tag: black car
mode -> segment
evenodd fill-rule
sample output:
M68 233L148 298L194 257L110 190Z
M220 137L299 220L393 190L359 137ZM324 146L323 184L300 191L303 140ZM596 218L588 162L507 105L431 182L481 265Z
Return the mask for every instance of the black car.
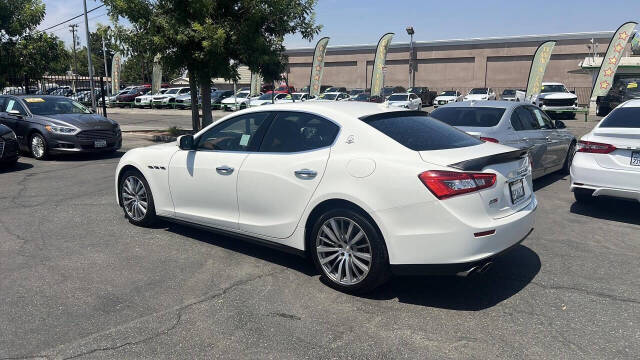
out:
M83 105L71 99L58 96L36 95L10 96L11 95L0 96L0 123L9 127L15 132L20 149L30 152L35 159L45 159L48 155L57 153L114 152L120 148L122 143L121 131L117 122L93 113Z
M221 101L226 98L233 95L234 94L232 90L218 90L211 93L211 103L212 109L220 109L221 107Z
M423 106L433 106L434 100L436 96L437 98L437 93L436 91L432 91L427 87L412 87L407 90L408 93L413 93L415 94L421 99Z
M596 114L599 116L605 116L619 105L624 102L632 99L636 99L640 98L640 79L636 78L619 78L615 79L612 87L607 95L603 97L598 97L596 100Z
M16 164L18 160L18 144L16 136L14 132L8 127L4 125L0 124L0 166L11 166Z

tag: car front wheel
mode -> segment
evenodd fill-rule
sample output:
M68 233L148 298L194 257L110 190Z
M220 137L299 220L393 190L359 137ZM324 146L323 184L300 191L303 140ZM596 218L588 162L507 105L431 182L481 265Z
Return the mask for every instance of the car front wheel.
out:
M122 177L119 186L119 190L121 202L125 216L132 224L140 226L150 226L156 219L155 207L152 194L148 183L142 174L138 171L128 170Z
M338 290L350 293L361 293L373 290L389 278L388 257L383 240L370 220L358 212L348 209L338 209L327 212L317 220L313 228L310 242L312 255L315 265L322 277L329 285Z
M48 145L46 139L42 135L38 133L34 133L30 139L30 150L31 154L35 159L40 160L45 160L48 156Z

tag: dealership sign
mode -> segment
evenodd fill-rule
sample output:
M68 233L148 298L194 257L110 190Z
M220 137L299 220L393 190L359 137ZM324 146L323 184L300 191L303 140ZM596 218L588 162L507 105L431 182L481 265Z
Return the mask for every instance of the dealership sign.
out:
M387 33L381 37L377 47L376 52L374 64L372 72L371 83L371 96L380 96L382 88L384 84L384 75L386 68L385 66L387 53L394 33Z
M611 88L617 70L625 48L631 37L634 29L637 24L636 22L627 22L621 26L615 33L610 43L604 58L603 59L598 76L594 84L591 96L592 101L593 100L600 96L606 96Z
M315 49L313 63L311 71L309 87L309 92L310 96L317 96L320 94L322 77L324 68L324 63L327 46L329 41L329 37L324 37L318 41Z
M556 41L548 41L541 44L536 51L531 66L527 85L525 99L531 99L540 94L542 87L543 78L553 50L556 44Z

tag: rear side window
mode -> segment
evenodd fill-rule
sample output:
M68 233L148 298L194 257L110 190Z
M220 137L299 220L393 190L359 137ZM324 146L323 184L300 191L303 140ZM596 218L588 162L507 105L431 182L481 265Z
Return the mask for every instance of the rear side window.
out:
M431 116L451 126L476 127L492 127L498 125L505 111L505 108L474 107L476 108L466 107L442 107L435 110L431 113Z
M614 110L604 119L600 125L601 128L640 128L640 108L630 107L622 107Z
M330 121L312 114L296 112L280 112L272 123L263 140L260 148L260 152L292 153L317 149L330 146L334 141L339 131L339 127L334 123Z
M400 112L398 113L384 113L364 118L363 121L365 122L409 149L416 151L440 150L465 147L478 145L484 142L471 136L444 123L428 116L424 113L418 112Z

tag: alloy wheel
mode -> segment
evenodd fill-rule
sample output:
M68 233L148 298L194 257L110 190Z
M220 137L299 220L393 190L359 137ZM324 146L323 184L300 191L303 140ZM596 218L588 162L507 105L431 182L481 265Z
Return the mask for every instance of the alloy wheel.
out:
M371 245L367 236L363 229L354 221L348 218L342 217L329 218L320 228L316 240L316 253L320 264L324 272L332 281L344 285L354 285L365 279L372 265L372 252Z
M33 156L38 159L43 157L45 150L45 145L44 141L42 137L37 135L32 137L31 144L31 148Z
M128 216L135 221L141 221L146 215L148 207L148 197L146 189L141 180L135 176L129 176L124 181L121 189L123 205Z

